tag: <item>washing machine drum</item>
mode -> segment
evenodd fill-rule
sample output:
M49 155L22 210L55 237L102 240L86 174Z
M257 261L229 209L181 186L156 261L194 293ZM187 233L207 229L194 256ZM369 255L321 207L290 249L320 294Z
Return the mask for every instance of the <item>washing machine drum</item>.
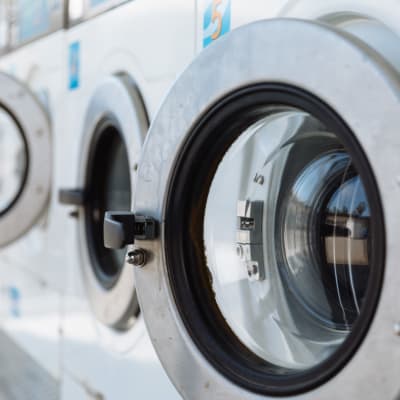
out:
M51 158L50 131L48 116L35 97L24 84L1 72L0 77L0 247L7 245L19 238L32 227L42 213L47 203L50 189L50 162Z
M256 399L303 394L303 399L332 399L339 395L349 398L376 399L384 392L386 398L394 398L399 390L400 350L393 327L399 317L396 294L400 283L397 240L400 230L395 221L400 217L399 200L400 90L398 75L384 58L353 36L321 24L296 20L260 21L237 30L206 49L180 77L166 98L151 128L145 145L136 193L135 214L151 217L159 223L159 239L135 242L147 255L147 264L135 272L139 298L151 337L166 370L185 399ZM109 218L106 222L106 234L110 233L112 222Z

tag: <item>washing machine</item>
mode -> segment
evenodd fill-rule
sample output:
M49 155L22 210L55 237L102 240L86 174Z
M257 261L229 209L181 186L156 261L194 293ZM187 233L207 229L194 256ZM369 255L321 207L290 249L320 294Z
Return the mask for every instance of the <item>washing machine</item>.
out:
M399 137L400 114L399 35L400 5L395 1L298 0L275 2L272 16L265 1L213 1L198 5L197 56L171 87L150 126L139 165L132 212L114 209L105 214L104 237L106 248L117 249L129 244L134 246L130 253L138 297L152 342L168 375L184 399L337 399L398 399L400 395L400 310L397 296L400 280L398 261L400 179Z
M141 156L141 149L151 120L169 86L194 56L196 49L195 2L163 1L150 2L138 1L69 2L70 26L67 33L68 63L68 92L66 100L68 136L65 140L64 166L70 170L58 183L60 204L74 229L68 244L66 267L68 274L62 314L63 349L62 354L64 376L62 394L64 398L85 398L89 395L107 399L140 398L180 398L168 379L160 364L147 333L137 298L133 267L128 258L129 248L118 250L105 249L103 245L103 213L110 208L129 211L136 188L137 171Z
M54 398L59 391L60 368L60 350L59 329L63 271L56 268L64 256L59 245L62 235L64 222L56 217L54 190L54 181L58 175L57 162L56 134L62 136L63 103L61 82L65 72L62 64L64 44L63 40L63 2L55 0L43 2L11 1L2 3L1 25L2 35L2 56L0 60L1 123L0 142L0 283L0 347L3 355L0 391L1 397L23 399L42 394L40 398Z

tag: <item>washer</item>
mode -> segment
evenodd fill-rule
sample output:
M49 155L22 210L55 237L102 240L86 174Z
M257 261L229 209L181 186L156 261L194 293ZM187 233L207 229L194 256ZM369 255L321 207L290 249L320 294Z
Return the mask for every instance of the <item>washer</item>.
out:
M68 164L72 175L59 184L61 202L65 204L64 213L72 216L71 222L74 226L74 240L69 243L68 277L64 304L63 331L63 357L66 379L70 380L77 376L86 382L90 390L107 398L124 398L128 392L133 397L176 398L178 394L168 380L151 345L138 304L132 267L124 260L129 249L114 251L104 249L102 240L103 214L110 207L130 209L136 185L137 170L149 122L168 87L180 71L193 58L195 50L195 5L172 1L167 5L162 2L150 3L143 1L128 2L118 5L108 1L102 3L102 11L88 2L80 11L70 3L70 11L75 10L76 17L68 31L68 46L75 68L70 68L68 102L68 159L80 161ZM145 38L141 36L150 28L152 32ZM169 18L165 18L167 7Z
M111 252L104 249L102 241L103 221L102 214L110 207L122 207L129 211L135 184L135 172L138 166L141 146L148 128L148 119L141 96L133 80L125 74L111 76L98 86L90 102L84 127L85 136L82 146L82 159L80 182L82 188L83 208L80 218L80 236L82 264L89 299L95 314L100 321L113 329L122 330L129 329L139 314L139 309L131 267L125 263L125 251Z
M35 391L41 392L44 398L51 398L58 392L60 375L59 340L60 318L59 314L63 271L55 271L54 265L59 263L63 250L55 243L61 243L63 221L58 220L54 206L54 182L57 178L57 143L64 135L58 130L64 102L62 86L64 49L63 29L63 3L58 1L33 4L29 2L8 2L4 4L1 19L2 33L5 39L0 62L1 74L1 142L2 176L0 230L0 293L1 301L0 318L1 350L4 355L4 363L10 367L3 369L1 394L8 397L20 386L20 390L14 398L25 398ZM36 21L32 25L32 15ZM54 58L48 57L49 52Z
M105 245L116 248L135 239L136 251L147 257L147 264L135 270L138 295L153 343L166 371L182 396L188 399L265 399L269 398L332 399L340 393L350 398L374 399L385 393L385 397L396 399L399 393L398 310L395 299L400 278L397 268L398 226L392 222L398 214L398 141L400 79L396 51L400 38L393 22L399 18L398 8L391 0L378 7L372 2L291 2L279 13L290 18L255 22L231 32L204 50L179 78L166 97L150 129L140 165L133 213L107 214L105 222ZM146 223L129 234L129 225L144 218L159 226L159 237L146 233ZM211 60L220 60L216 68L209 68Z

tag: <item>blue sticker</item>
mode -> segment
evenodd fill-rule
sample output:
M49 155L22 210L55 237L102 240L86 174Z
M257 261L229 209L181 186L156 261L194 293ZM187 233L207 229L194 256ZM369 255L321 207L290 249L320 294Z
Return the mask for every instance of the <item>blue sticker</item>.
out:
M9 288L9 296L12 301L16 301L20 300L21 297L19 289L13 286L12 286L10 287Z
M80 42L75 42L69 45L69 89L72 90L79 88L80 84Z
M50 6L48 0L18 0L18 36L20 42L26 41L38 36L42 35L48 32L50 28Z
M208 0L206 4L204 15L203 24L203 47L206 47L214 41L223 35L230 31L231 19L231 5L230 0Z

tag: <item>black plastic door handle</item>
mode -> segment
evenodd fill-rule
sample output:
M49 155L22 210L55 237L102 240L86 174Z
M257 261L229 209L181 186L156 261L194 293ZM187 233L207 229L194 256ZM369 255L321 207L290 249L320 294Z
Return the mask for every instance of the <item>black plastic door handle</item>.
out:
M157 234L157 223L153 218L134 214L131 212L113 212L109 211L105 213L104 222L104 247L112 249L120 249L135 242L135 239L140 240L151 240L156 238Z
M85 194L83 189L60 189L58 195L59 201L61 204L70 205L82 206L85 202Z

